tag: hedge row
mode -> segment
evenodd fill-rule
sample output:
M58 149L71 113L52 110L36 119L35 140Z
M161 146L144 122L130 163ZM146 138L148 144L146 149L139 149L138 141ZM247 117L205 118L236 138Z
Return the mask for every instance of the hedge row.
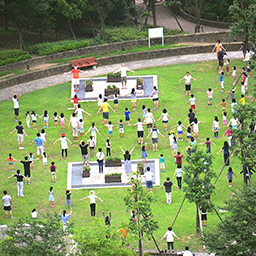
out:
M68 40L63 40L65 41L53 42L46 42L38 44L33 46L30 50L31 53L39 55L39 56L52 54L65 51L72 50L84 47L90 46L90 45L89 41L85 40L80 41Z
M0 66L9 64L17 62L22 60L26 60L32 58L32 57L28 52L19 50L6 50L4 51L0 51Z

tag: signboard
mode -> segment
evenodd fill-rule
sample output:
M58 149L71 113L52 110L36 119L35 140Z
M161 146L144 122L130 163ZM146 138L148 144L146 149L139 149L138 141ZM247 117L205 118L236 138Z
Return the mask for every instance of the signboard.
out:
M153 38L162 38L162 46L164 46L164 40L163 27L159 28L156 28L148 29L149 43L149 48L150 46L150 39Z

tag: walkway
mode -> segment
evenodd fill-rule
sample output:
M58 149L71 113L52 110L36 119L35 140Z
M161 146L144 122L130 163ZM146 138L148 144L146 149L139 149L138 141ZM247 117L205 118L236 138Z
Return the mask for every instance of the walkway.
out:
M177 56L147 60L143 60L124 63L128 67L134 70L139 69L144 69L148 67L152 67L172 65L184 63L201 62L201 61L216 60L216 53L208 53L187 55ZM4 100L11 99L14 89L16 90L16 94L23 94L41 89L70 81L71 81L71 75L60 74L53 76L44 78L6 88L1 90L0 98L0 102ZM86 73L81 74L80 77L83 78L87 77L89 78L94 77L112 72L121 67L121 63L105 66L100 66L95 70L91 69ZM228 52L228 59L235 59L242 58L242 52L236 51L234 52Z

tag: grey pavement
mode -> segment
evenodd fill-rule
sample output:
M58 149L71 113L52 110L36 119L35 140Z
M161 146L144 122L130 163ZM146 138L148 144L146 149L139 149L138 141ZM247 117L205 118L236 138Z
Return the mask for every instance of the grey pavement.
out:
M139 69L144 69L148 67L152 67L172 65L176 64L198 62L212 60L216 60L216 52L212 53L207 53L186 55L169 57L163 58L159 58L147 60L134 61L125 63L127 67L134 70ZM16 94L23 94L41 89L70 81L71 81L71 74L64 75L63 73L58 75L52 76L44 78L21 84L17 85L7 88L1 90L0 97L0 102L12 98L13 91L16 90ZM121 63L105 66L101 66L94 70L92 69L87 72L80 75L81 78L87 77L89 78L98 76L103 75L116 70L121 66ZM242 54L238 50L233 52L228 52L228 59L235 59L242 58Z

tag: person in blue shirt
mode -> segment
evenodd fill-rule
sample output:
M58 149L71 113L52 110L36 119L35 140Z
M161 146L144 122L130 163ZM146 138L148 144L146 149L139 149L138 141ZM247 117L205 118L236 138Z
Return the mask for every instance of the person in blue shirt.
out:
M41 137L40 133L37 133L37 137L30 143L30 147L35 141L37 145L37 155L40 156L40 152L43 156L44 148L44 142L42 138Z
M125 113L124 114L126 122L126 124L130 124L130 114L133 115L128 109L129 108L125 108Z
M72 209L71 207L70 212L69 214L66 214L66 210L63 210L63 214L60 214L59 217L61 218L63 225L63 230L64 232L68 232L68 221L72 214ZM62 212L62 210L59 211Z
M224 76L224 72L222 71L219 79L221 87L221 91L219 92L224 92L224 82L223 78Z

